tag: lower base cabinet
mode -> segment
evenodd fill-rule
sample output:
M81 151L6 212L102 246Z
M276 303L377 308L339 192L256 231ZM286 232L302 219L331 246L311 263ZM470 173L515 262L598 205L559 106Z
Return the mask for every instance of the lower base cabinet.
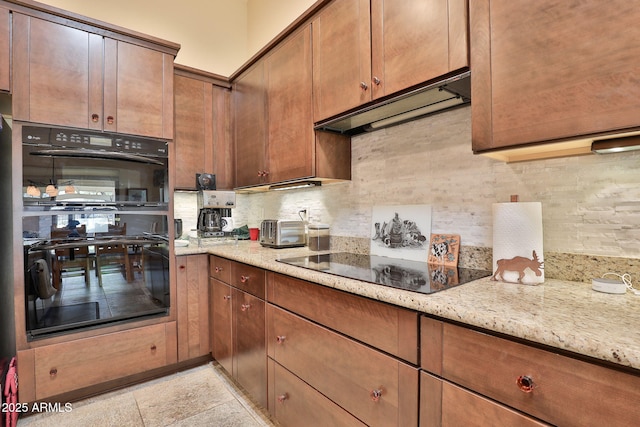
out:
M432 422L425 425L452 425L446 421L460 419L470 425L498 425L492 420L496 413L504 414L505 419L513 419L512 410L532 417L511 425L540 425L534 419L554 425L583 427L590 426L620 426L635 425L640 418L640 406L628 402L640 402L640 375L615 369L523 343L514 341L424 316L421 320L422 369L442 378L441 388L436 387L427 373L422 373L421 417ZM476 405L479 410L469 412L467 405Z
M249 394L255 402L267 408L267 360L265 336L266 321L265 316L265 271L261 269L215 256L210 256L209 262L210 302L212 356Z
M511 427L515 426L524 427L546 426L550 424L545 424L486 398L426 373L422 371L420 394L421 398L420 411L420 427L458 426L475 427L491 426L496 427Z
M28 363L20 367L20 401L40 400L144 372L163 367L176 362L176 322L169 322L139 328L35 348L18 354L18 363L21 364L21 355L24 361L34 361L31 368ZM28 380L31 376L34 380L32 385ZM31 386L36 393L31 393Z
M313 427L365 427L366 425L354 417L309 385L270 358L268 362L269 375L269 406L272 416L278 420L279 424L285 427L289 426L294 427L300 426Z
M334 403L344 414L335 413L331 416L340 417L350 414L365 424L371 426L418 426L418 369L379 351L294 314L269 304L267 308L268 354L277 363ZM280 408L278 398L292 393L279 386L272 412L280 422L284 423L277 415ZM277 385L280 381L277 376L274 380Z

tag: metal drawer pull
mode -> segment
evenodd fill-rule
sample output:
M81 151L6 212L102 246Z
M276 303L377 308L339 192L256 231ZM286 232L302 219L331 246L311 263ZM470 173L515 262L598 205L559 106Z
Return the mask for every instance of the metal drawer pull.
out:
M524 375L526 376L520 376L518 377L516 382L520 390L526 393L529 393L533 391L534 387L534 382L532 378L528 376Z
M382 388L378 388L380 389L375 389L371 391L370 395L371 399L375 402L379 401L382 396L383 392Z
M240 279L242 283L245 283L249 280L249 276L246 276L242 275Z
M243 311L243 312L249 309L251 305L249 304L242 304L241 307L241 311Z
M278 396L277 399L279 403L284 403L289 397L287 393L285 393Z
M286 338L286 336L278 336L277 335L276 340L278 344L283 344Z
M154 352L158 349L157 348L155 344L153 345L151 345L150 349L153 353Z

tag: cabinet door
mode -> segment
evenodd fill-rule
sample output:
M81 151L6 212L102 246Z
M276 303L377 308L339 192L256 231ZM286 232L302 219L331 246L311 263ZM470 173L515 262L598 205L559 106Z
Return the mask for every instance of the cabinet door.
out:
M234 86L233 99L234 109L236 156L236 186L241 187L255 185L264 182L266 168L265 161L265 148L267 133L266 98L264 71L264 62L260 61L235 81Z
M174 78L175 102L175 178L174 187L182 189L195 189L195 173L210 172L212 168L212 127L213 123L210 116L212 103L212 85L204 81L183 76L177 75Z
M640 64L637 60L640 54L640 27L636 24L640 18L640 10L634 2L619 0L607 2L559 2L552 0L531 1L491 0L470 1L472 80L472 144L475 152L538 142L577 138L588 135L626 130L640 127L640 87L636 79L640 72Z
M549 425L538 421L504 406L426 373L422 371L420 398L421 402L420 413L420 426L476 426L481 427L490 425L500 427L520 426L524 427L545 426Z
M10 14L8 9L0 7L0 91L10 91L10 75L11 63L10 59L11 55L10 46L10 37L11 33Z
M454 69L468 66L466 43L466 4L464 0L433 0L407 1L373 0L371 14L372 18L372 91L375 98L393 93L446 74ZM456 63L456 57L452 58L454 64L450 64L450 48L455 51L458 46L454 43L450 43L450 32L453 40L462 40L462 63Z
M267 407L267 386L265 320L265 302L247 293L234 289L232 297L234 317L234 377L262 407Z
M314 172L312 160L314 143L312 108L312 96L311 27L307 26L279 45L266 61L268 85L267 93L268 101L268 141L267 146L268 168L267 182L279 182L299 178L313 176Z
M175 363L170 354L172 347L167 341L173 322L120 332L41 347L35 349L35 387L37 400L94 385L165 366L169 363Z
M103 125L105 130L122 133L169 139L173 139L173 56L125 42L105 39L105 112L106 120ZM113 54L114 48L116 53L114 58Z
M417 426L418 418L418 370L383 353L269 304L268 309L268 348L269 356L340 406L367 424L373 426L397 425L402 426Z
M177 270L177 302L178 348L178 360L183 361L207 355L210 351L209 338L209 314L208 255L202 255L178 256L176 260Z
M211 317L210 332L213 358L220 363L225 370L231 375L233 374L233 367L232 358L233 354L232 339L232 292L231 287L220 281L210 277L210 301Z
M313 34L313 84L314 122L319 121L349 110L371 100L370 82L371 78L371 32L369 0L335 0L323 9L312 22Z
M317 391L274 361L270 359L268 361L269 369L270 394L269 411L282 427L296 427L300 426L311 427L365 427L366 425Z
M234 146L231 135L231 92L229 89L220 87L213 85L212 100L212 116L213 127L212 132L213 146L213 165L212 169L216 176L216 187L220 190L232 190L235 186L235 157Z
M98 93L91 90L97 86L101 95L102 81L96 82L89 78L102 73L102 38L84 31L59 24L15 13L13 29L14 75L13 91L14 95L14 119L42 123L82 128L89 128L90 115L102 113L99 111L90 111L90 95ZM96 57L98 62L89 62Z

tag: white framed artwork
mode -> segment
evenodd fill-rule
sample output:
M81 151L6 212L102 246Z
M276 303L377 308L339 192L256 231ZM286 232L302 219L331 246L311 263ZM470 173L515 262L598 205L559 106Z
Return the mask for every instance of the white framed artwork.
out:
M370 254L374 255L426 262L429 254L431 227L431 205L393 205L391 206L374 206L372 212L372 221L370 247Z

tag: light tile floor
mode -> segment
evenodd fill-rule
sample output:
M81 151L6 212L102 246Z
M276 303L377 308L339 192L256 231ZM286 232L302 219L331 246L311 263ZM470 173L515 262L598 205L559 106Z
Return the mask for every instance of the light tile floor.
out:
M245 396L242 391L236 388L213 362L205 365L116 391L73 403L70 412L46 412L19 419L18 427L40 427L63 426L67 427L114 426L122 427L135 426L153 427L158 426L183 426L196 427L200 426L233 427L268 427L274 425L261 410L256 408Z

